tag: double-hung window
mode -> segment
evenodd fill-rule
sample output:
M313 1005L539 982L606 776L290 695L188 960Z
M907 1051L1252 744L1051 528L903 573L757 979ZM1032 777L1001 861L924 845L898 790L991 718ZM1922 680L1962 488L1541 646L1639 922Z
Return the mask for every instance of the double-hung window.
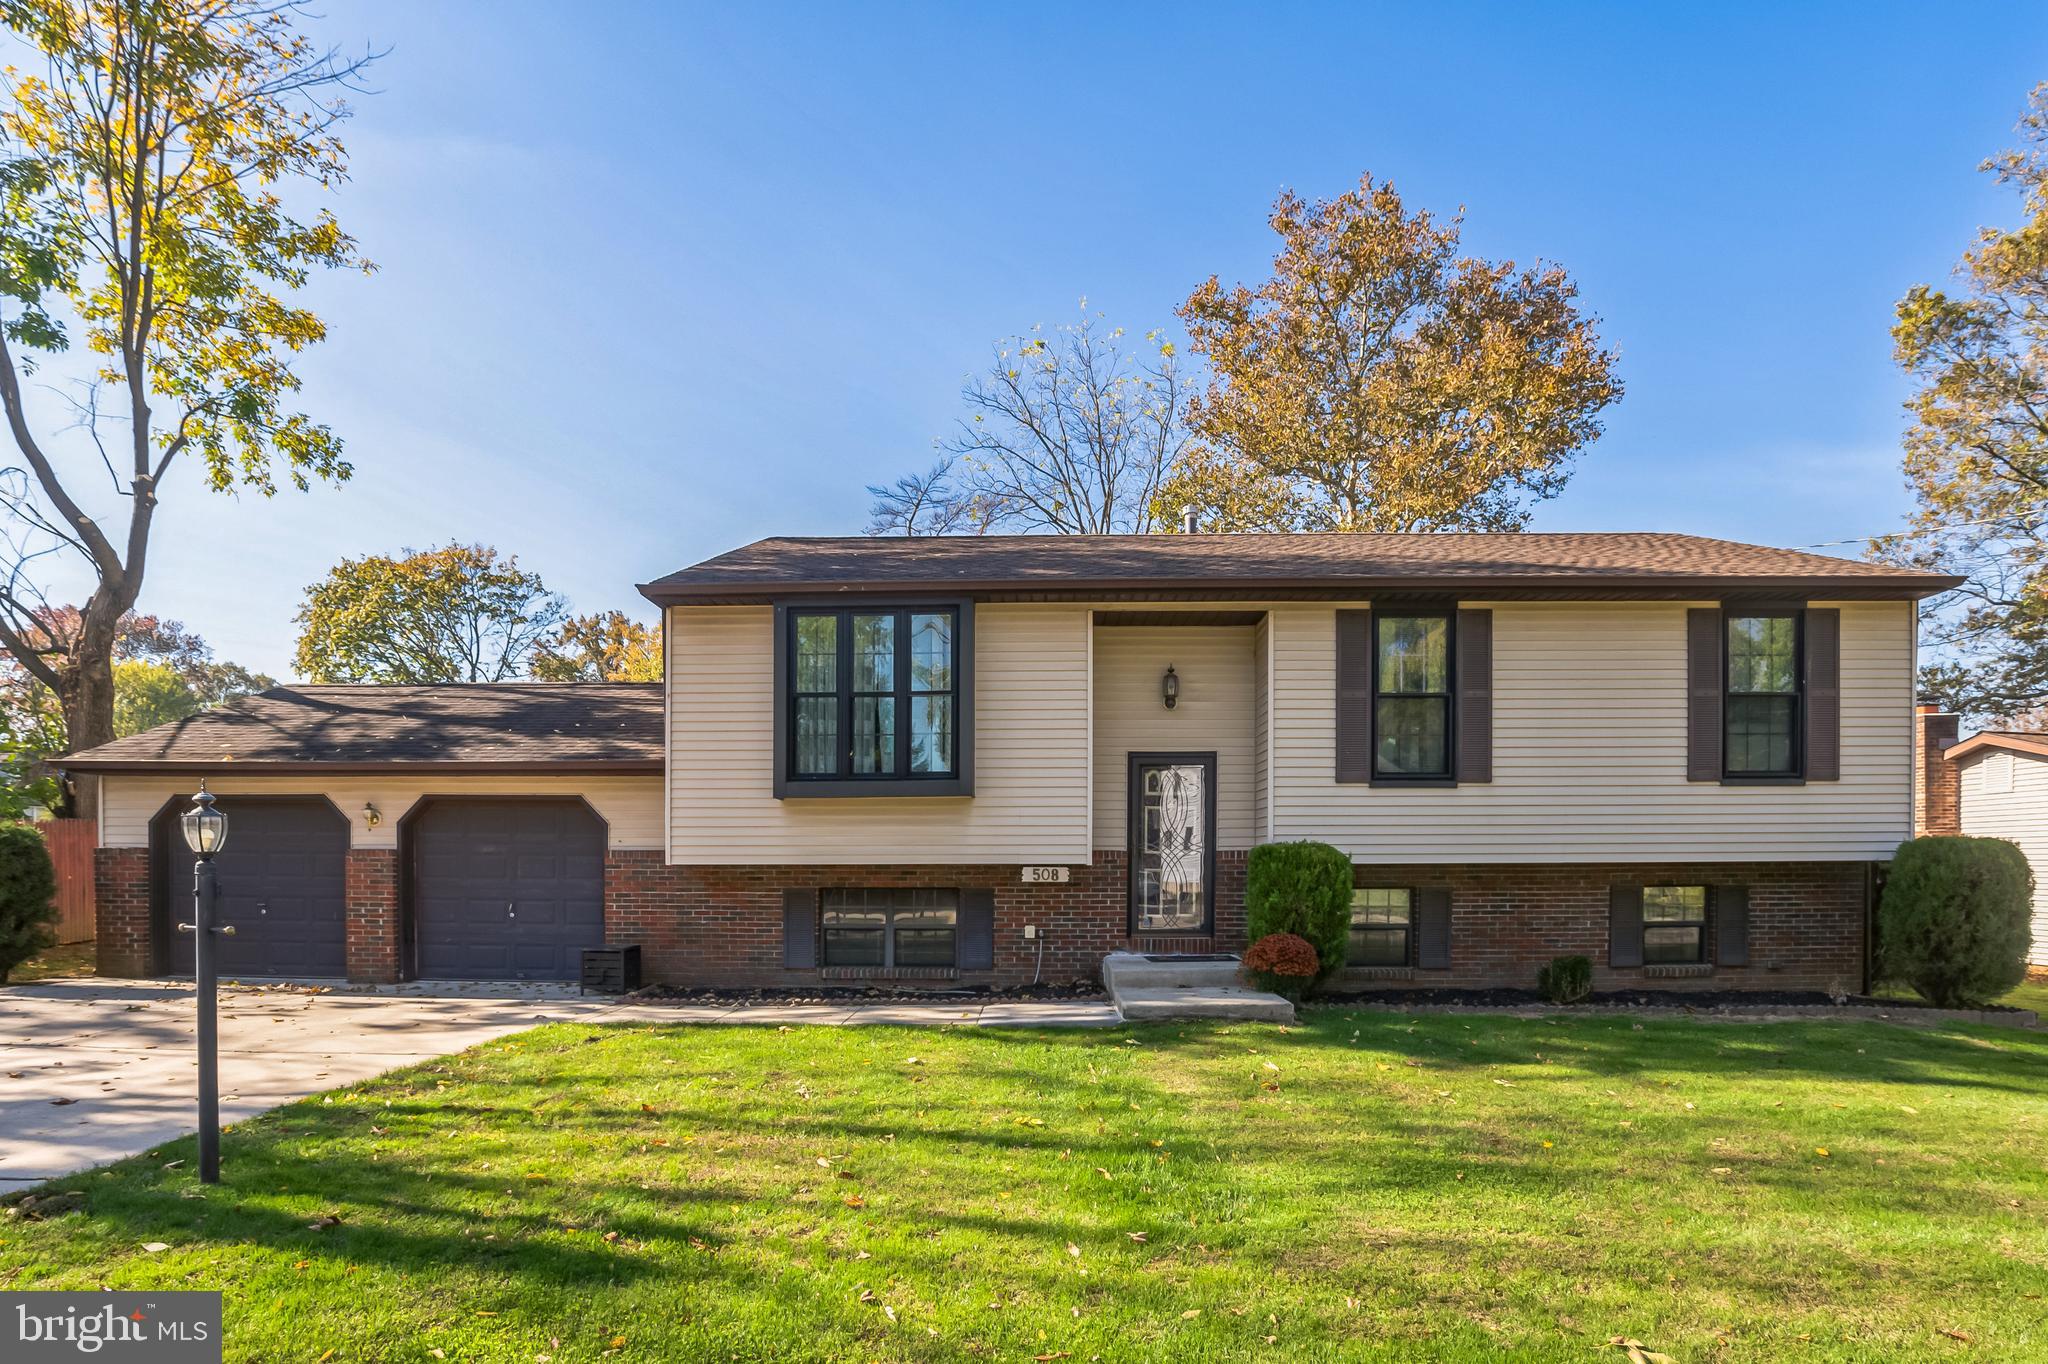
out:
M778 674L783 679L781 752L778 792L800 793L807 784L821 794L945 787L947 793L965 794L962 734L966 722L963 607L949 605L786 609Z
M1452 617L1447 613L1401 615L1373 613L1373 775L1376 780L1448 780L1451 776L1452 698Z
M1674 964L1697 964L1705 962L1707 891L1705 886L1646 886L1642 888L1643 962L1647 965Z
M1724 763L1726 776L1737 778L1799 777L1802 769L1802 646L1801 613L1794 610L1742 614L1730 610L1726 617L1726 684L1724 714Z
M827 967L867 967L887 969L910 967L953 967L957 961L958 891L946 889L851 890L824 891L820 913L821 963Z
M1352 965L1406 967L1411 961L1410 943L1413 924L1412 892L1405 888L1364 888L1353 890L1350 935L1347 959Z

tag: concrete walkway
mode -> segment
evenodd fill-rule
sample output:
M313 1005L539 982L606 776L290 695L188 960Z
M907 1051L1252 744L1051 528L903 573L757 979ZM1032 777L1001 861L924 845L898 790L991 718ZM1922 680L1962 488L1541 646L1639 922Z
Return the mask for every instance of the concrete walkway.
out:
M556 1021L803 1025L1106 1026L1119 1022L1114 1008L1104 1001L1029 1003L940 1002L662 1005L625 1003L556 986L486 986L426 983L374 990L241 986L223 989L221 1000L221 1111L224 1124L311 1094L473 1046L521 1029ZM196 1073L194 997L189 983L80 980L0 987L0 1192L117 1160L192 1132Z

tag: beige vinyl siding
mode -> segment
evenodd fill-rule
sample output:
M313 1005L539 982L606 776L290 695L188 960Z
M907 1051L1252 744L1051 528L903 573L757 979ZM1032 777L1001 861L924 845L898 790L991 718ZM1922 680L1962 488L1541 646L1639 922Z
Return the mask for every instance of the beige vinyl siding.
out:
M326 795L350 821L352 846L363 848L396 847L399 819L425 796L582 796L607 823L609 846L619 849L659 848L662 842L661 777L653 774L637 776L539 776L327 775L311 773L300 776L208 776L207 789L217 794ZM171 798L190 795L197 787L193 776L135 776L111 774L102 779L101 839L103 847L147 846L149 822ZM374 830L365 827L364 804L373 804L383 818Z
M2048 758L1987 748L1963 758L1960 770L1960 819L1963 834L2006 839L2019 846L2036 872L2030 963L2048 966Z
M1127 845L1128 755L1140 751L1217 753L1217 840L1222 849L1243 849L1256 842L1256 708L1255 627L1247 626L1099 627L1094 637L1095 749L1094 786L1094 844L1099 849L1121 849ZM1161 680L1170 665L1181 682L1178 705L1170 711L1162 703Z
M1273 838L1328 840L1363 861L1461 863L1789 859L1858 860L1885 858L1909 832L1914 615L1911 603L1842 603L1842 780L1796 786L1726 786L1686 781L1685 603L1494 603L1494 781L1449 790L1337 784L1334 779L1334 607L1283 607L1273 611Z
M1270 695L1271 681L1270 620L1262 616L1254 630L1253 645L1253 741L1252 764L1253 796L1253 842L1265 841L1270 838Z
M1089 611L1074 605L981 605L975 613L975 796L970 797L773 798L773 742L779 708L773 693L773 608L764 606L676 607L669 612L670 861L683 864L1079 864L1089 861Z

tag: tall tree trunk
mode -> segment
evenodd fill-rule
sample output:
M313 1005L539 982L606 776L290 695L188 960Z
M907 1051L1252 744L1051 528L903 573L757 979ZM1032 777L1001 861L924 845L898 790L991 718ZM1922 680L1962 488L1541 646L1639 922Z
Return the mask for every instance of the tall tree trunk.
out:
M58 695L65 723L69 751L74 753L109 742L114 738L113 707L114 694L110 643L106 650L85 649L75 661L60 672ZM98 780L77 775L71 779L75 789L69 793L72 816L80 818L97 818Z

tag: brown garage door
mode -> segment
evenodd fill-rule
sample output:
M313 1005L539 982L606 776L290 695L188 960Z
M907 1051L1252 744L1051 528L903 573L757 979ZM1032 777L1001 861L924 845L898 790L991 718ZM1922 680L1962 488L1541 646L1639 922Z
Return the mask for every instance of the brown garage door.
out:
M349 832L347 820L326 800L221 796L217 805L228 819L228 840L215 859L220 924L234 926L234 935L216 937L218 971L224 976L331 978L345 975L345 866ZM160 900L169 971L184 974L194 970L193 935L177 931L176 924L191 921L194 858L182 840L175 811L158 821L157 838L167 873Z
M604 825L581 800L436 800L410 822L415 975L423 979L572 980L579 978L581 949L603 944L603 891Z

